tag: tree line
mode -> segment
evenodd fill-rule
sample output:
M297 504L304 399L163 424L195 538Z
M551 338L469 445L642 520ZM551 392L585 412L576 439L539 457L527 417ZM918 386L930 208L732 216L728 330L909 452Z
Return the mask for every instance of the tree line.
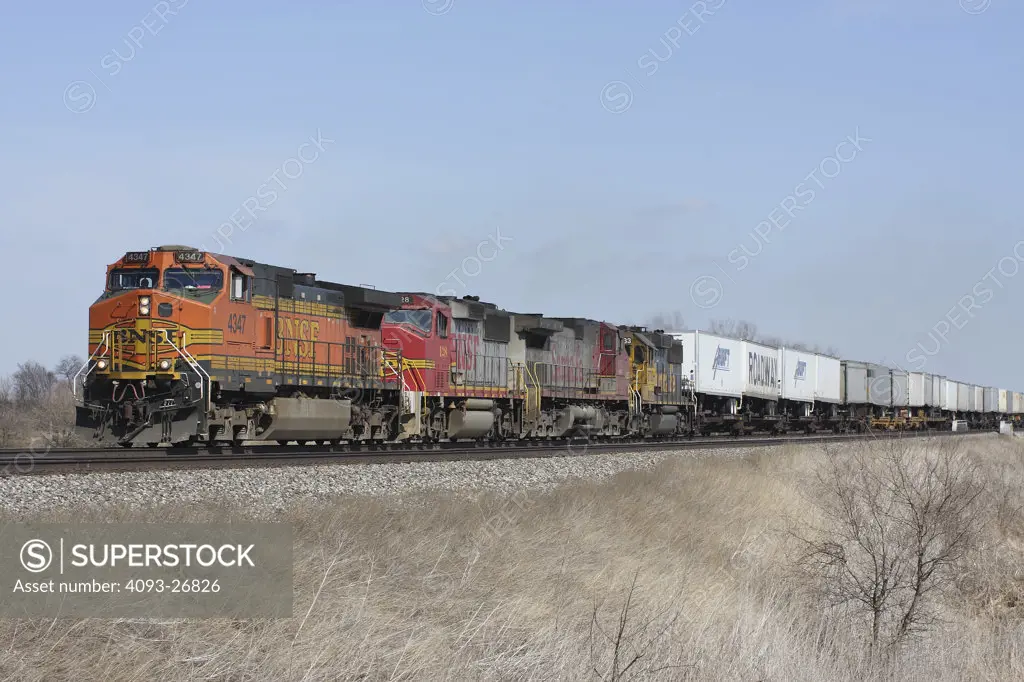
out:
M0 376L0 448L29 447L35 449L44 449L48 447L68 447L76 444L74 429L74 401L72 391L72 381L84 362L79 355L66 355L51 369L35 361L19 363L16 370L8 376Z
M834 346L824 346L791 340L780 336L761 334L756 324L745 320L727 319L711 319L706 331L712 334L772 346L836 357L840 357L840 350ZM657 329L676 332L689 330L684 318L678 310L668 314L659 313L648 317L644 325L651 329Z

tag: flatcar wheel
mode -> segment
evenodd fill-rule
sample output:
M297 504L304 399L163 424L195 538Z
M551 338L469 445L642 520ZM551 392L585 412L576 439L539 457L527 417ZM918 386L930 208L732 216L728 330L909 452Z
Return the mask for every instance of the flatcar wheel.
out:
M277 443L282 446L284 446L288 445L289 441L285 440L277 440Z
M117 444L124 448L130 448L134 445L133 444L132 442L120 442Z
M147 442L146 445L149 448L156 448L159 444L160 443L154 442Z

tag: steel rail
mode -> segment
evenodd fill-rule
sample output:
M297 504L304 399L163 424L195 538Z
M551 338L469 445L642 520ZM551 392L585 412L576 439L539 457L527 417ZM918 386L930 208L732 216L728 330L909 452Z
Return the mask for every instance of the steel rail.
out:
M975 431L964 434L944 431L895 431L858 434L819 434L786 436L710 437L687 439L604 440L564 439L545 441L451 442L414 444L398 443L359 443L307 446L257 444L148 448L85 449L77 448L50 449L41 453L17 449L0 449L0 477L105 471L155 470L217 468L238 468L256 466L306 466L316 464L373 464L411 462L480 461L503 459L581 456L590 453L601 453L701 449L721 449L890 439L981 435L992 431Z

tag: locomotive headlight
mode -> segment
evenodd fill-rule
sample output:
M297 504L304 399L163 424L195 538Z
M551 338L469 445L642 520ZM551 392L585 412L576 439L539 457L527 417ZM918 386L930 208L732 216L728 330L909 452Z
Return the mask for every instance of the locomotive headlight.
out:
M139 300L140 301L140 305L145 306L149 306L150 302L150 297L148 296L141 296Z
M107 369L108 365L108 361L105 359L99 359L96 364L97 369L102 370L100 371Z
M140 314L144 316L149 315L150 311L150 307L147 305L140 305L140 306L139 310Z
M161 371L168 371L171 367L171 361L167 359L159 360L158 367Z

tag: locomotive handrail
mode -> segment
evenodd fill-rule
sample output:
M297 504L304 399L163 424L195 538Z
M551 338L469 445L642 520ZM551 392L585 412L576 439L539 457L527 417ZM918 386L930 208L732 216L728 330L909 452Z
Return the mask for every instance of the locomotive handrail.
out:
M641 392L639 388L640 384L640 375L644 370L639 368L636 373L636 379L634 385L629 387L635 398L635 408L636 414L642 413L643 401Z
M186 362L191 367L201 375L201 379L205 379L207 386L204 391L203 380L200 381L200 399L204 401L204 407L207 413L211 408L212 380L210 376L194 357L191 353L186 350L187 339L186 332L182 331L182 345L180 349L171 339L171 334L164 334L165 339L172 347Z
M78 399L77 388L78 379L84 371L87 374L93 370L90 365L102 348L109 348L108 340L110 334L110 330L103 330L101 341L93 352L74 376L72 380L72 389L73 399L77 402ZM100 358L104 357L101 354Z
M408 392L412 391L405 379L405 360L402 353L403 345L401 341L396 339L381 339L381 349L382 369L385 367L391 370L401 382L402 388ZM393 354L398 364L397 370L391 363L389 353ZM392 345L396 346L394 350L388 347ZM382 376L386 376L386 372L382 372Z
M528 412L531 414L539 413L541 409L542 399L541 395L542 389L540 382L535 371L537 362L531 371L528 361L524 365L527 374L527 378L533 381L535 390L531 393L529 389L529 381L526 381Z

